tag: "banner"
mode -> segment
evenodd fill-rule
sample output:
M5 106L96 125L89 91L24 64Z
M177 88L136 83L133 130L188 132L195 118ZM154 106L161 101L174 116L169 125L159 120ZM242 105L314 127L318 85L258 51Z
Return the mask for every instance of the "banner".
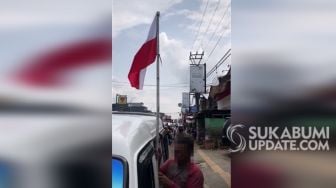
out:
M206 66L205 64L202 64L198 65L190 65L190 93L205 93L206 91L206 76L205 78L206 72Z

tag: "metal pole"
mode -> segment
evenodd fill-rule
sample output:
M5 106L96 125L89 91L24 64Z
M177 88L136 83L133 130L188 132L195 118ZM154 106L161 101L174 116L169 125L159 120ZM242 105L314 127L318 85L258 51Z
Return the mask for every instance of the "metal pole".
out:
M200 93L195 93L195 98L196 102L197 114L200 110L199 100L200 98Z
M159 39L159 19L160 13L159 10L156 14L157 28L156 34L157 40L157 58L156 56L157 63L156 61L157 67L157 74L156 81L157 79L156 96L156 108L157 106L156 113L156 124L157 122L156 129L156 144L157 150L159 147L159 127L160 119L159 121L160 115L160 71L159 67L160 63L159 62L160 56ZM157 165L158 169L160 168L159 165L159 160L157 160Z

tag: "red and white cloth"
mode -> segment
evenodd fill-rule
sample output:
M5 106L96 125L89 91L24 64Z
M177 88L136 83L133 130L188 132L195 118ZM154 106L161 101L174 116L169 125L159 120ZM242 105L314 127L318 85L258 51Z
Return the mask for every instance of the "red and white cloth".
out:
M64 73L73 70L86 66L91 65L99 64L108 62L112 60L112 41L107 37L101 37L97 38L89 39L71 43L58 48L54 48L47 51L41 54L36 55L29 61L27 65L18 70L14 74L14 80L15 80L26 85L35 86L41 86L48 87L57 85L62 84L64 75Z
M137 89L143 89L145 75L146 73L146 68L155 61L157 53L157 41L158 43L157 37L158 29L157 27L158 17L157 15L151 25L147 39L138 51L135 56L129 73L128 76L131 86Z

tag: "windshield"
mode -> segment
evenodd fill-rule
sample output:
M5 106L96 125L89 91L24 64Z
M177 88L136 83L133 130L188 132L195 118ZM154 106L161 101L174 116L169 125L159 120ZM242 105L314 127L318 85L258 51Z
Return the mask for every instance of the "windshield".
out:
M126 180L125 169L125 165L123 161L119 159L115 158L112 158L112 187L115 188L122 188L126 187L125 184Z

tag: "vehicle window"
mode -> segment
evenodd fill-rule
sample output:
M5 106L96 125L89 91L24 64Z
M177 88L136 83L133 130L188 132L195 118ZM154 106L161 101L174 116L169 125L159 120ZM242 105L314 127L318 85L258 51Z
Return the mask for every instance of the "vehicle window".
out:
M3 165L0 164L0 187L3 188L9 188L10 184L9 179L9 170L7 166Z
M125 164L119 159L113 158L112 161L112 187L115 188L123 188L126 186L124 185L126 177L125 176Z
M51 173L54 175L55 179L54 178L55 183L54 187L71 188L88 188L107 187L111 187L111 141L108 143L102 142L104 143L96 143L90 146L86 145L85 148L70 148L72 149L71 153L70 151L62 152L62 158L59 155L54 157L58 159L52 162L48 168L53 169ZM65 153L69 155L64 156Z
M138 160L138 180L139 188L155 188L155 179L153 168L152 158L154 155L154 147L152 142L151 142L145 146L143 150L139 153Z

